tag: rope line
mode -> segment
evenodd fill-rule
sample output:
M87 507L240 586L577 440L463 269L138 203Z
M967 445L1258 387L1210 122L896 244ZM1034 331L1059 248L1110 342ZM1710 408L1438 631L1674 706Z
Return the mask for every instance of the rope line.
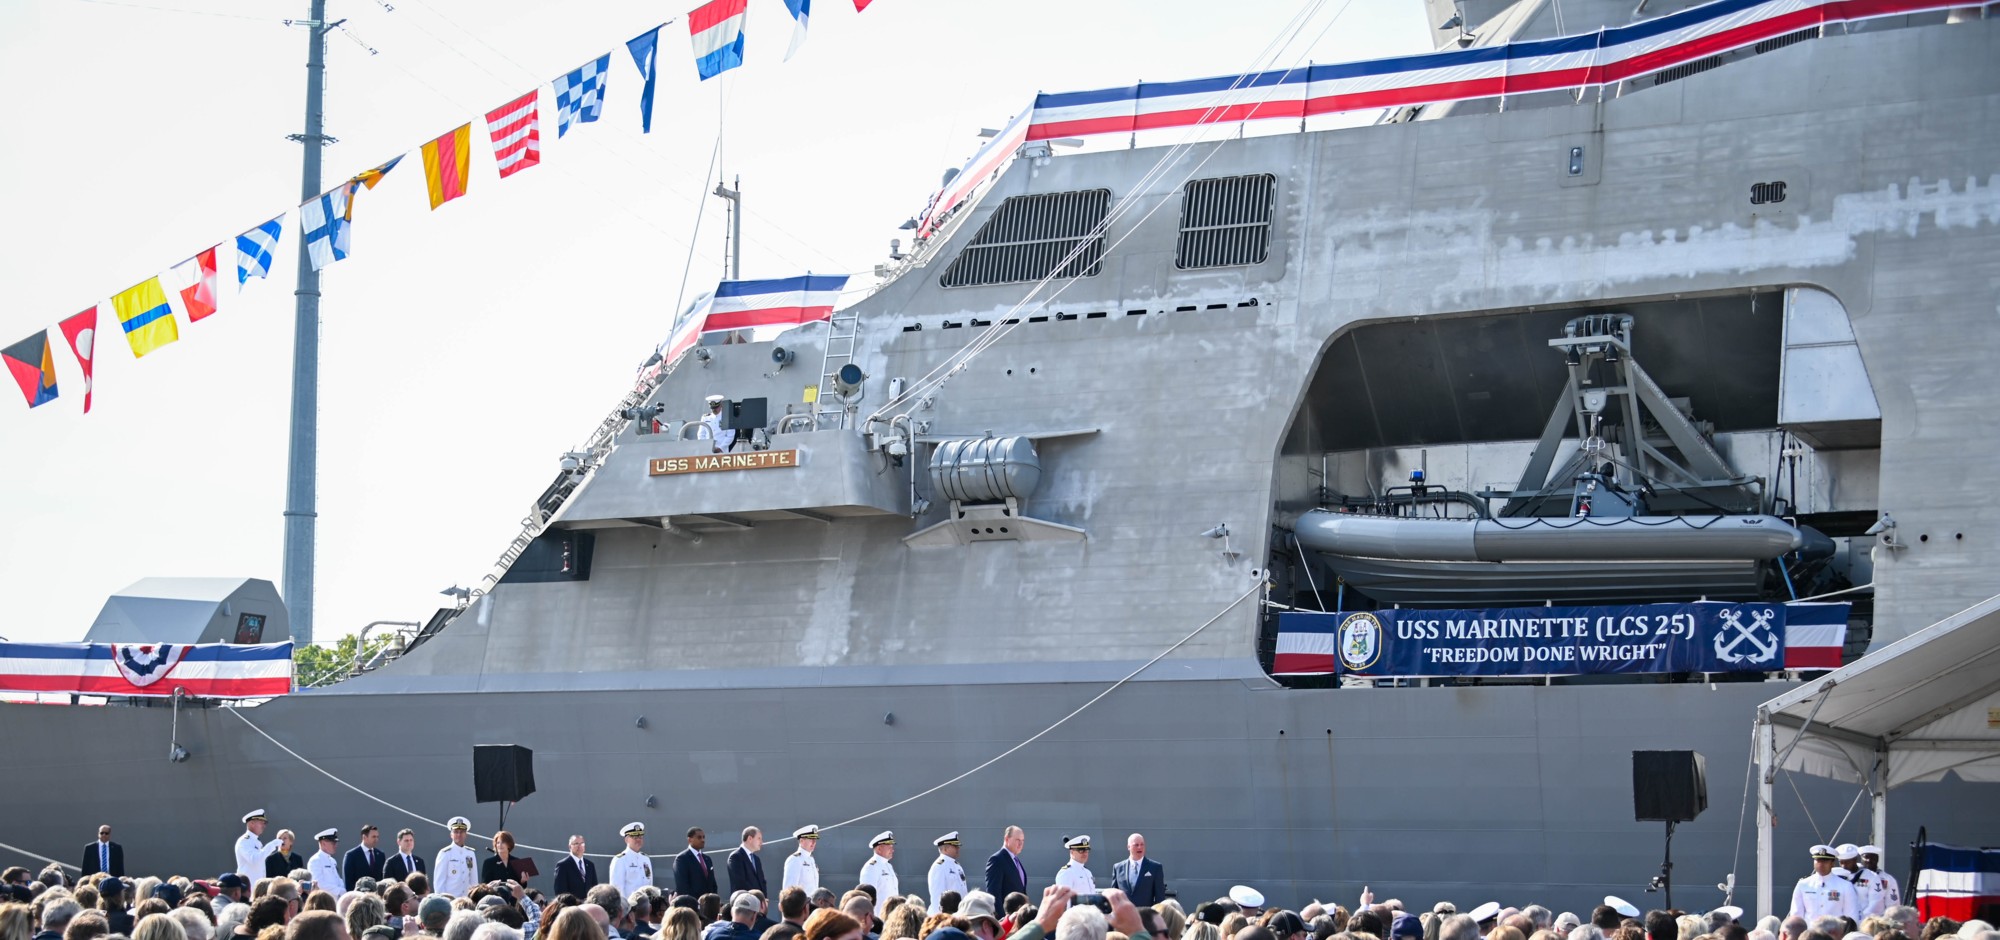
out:
M819 829L821 833L855 824L891 811L935 793L973 776L1045 737L1087 710L1192 640L1255 594L1264 586L1259 577L1249 589L1183 637L1054 722L1022 741L970 769L925 790L890 804ZM262 737L307 766L358 795L389 809L440 828L446 828L446 824L375 795L340 777L297 752L251 721L240 708L226 708L228 712ZM568 850L518 843L518 848L565 855ZM794 840L790 835L766 840L765 845L781 844ZM720 856L732 852L733 848L706 850L703 854ZM585 853L595 858L613 858L611 854ZM475 833L470 834L489 841L492 835Z
M0 841L0 849L6 849L27 857L72 870L81 871L79 866L65 863Z

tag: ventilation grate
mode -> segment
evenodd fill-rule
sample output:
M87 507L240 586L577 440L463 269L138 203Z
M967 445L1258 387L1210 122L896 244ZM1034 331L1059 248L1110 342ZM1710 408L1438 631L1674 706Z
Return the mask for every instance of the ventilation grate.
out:
M1654 87L1689 77L1718 67L1723 64L1723 55L1714 55L1663 70L1655 75L1653 82Z
M1276 179L1270 173L1189 181L1184 189L1176 265L1182 269L1259 264L1268 258Z
M941 285L948 288L1037 281L1050 276L1066 278L1098 275L1105 243L1099 228L1108 214L1111 196L1107 188L1074 192L1017 196L1005 200L941 276Z
M1820 27L1816 26L1762 41L1754 46L1756 54L1763 54L1801 42L1820 38Z

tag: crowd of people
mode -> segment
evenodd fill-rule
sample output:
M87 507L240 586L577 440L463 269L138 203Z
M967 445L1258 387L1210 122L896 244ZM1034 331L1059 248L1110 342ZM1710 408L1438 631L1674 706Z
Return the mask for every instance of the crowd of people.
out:
M337 855L338 830L321 830L312 860L299 859L289 830L266 843L262 810L244 815L245 831L236 841L237 869L209 879L126 877L124 854L107 825L85 850L81 878L60 865L0 872L0 940L792 940L2000 940L1990 923L1920 917L1879 869L1876 846L1813 847L1815 870L1800 881L1789 915L1743 924L1741 909L1641 911L1616 897L1580 916L1534 904L1516 908L1489 901L1462 912L1448 901L1418 912L1364 890L1355 908L1313 901L1295 910L1271 904L1252 886L1237 885L1224 897L1184 906L1166 886L1164 865L1147 856L1144 836L1133 834L1105 889L1095 884L1088 836L1063 840L1070 860L1035 898L1021 856L1026 833L1009 826L985 868L984 890L968 886L955 831L932 841L939 853L928 869L929 897L901 891L893 868L894 834L878 833L854 887L842 894L823 884L814 857L818 828L801 828L773 904L761 866L762 834L752 827L726 859L732 892L721 894L702 830L688 830L688 847L674 858L670 886L657 886L641 823L620 830L627 847L613 858L603 882L581 836L572 836L547 895L531 884L541 874L503 830L482 862L465 843L470 826L461 816L450 821L451 840L427 866L408 829L398 833L394 853L378 846L379 830L364 826L359 846Z

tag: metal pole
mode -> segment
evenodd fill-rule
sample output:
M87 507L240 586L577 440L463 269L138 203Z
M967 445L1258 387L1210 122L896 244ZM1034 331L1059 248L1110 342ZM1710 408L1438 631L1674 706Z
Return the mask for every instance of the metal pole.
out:
M1768 713L1760 712L1756 723L1757 801L1756 830L1757 855L1756 864L1756 910L1759 918L1773 914L1774 885L1773 880L1773 830L1775 822L1772 816L1776 762L1774 726Z
M729 202L731 230L728 253L729 263L729 280L740 280L741 230L741 205L740 176L734 182L738 188L732 188L719 182L713 193Z
M282 586L293 642L304 645L313 641L314 545L316 512L317 382L320 281L302 242L298 254L291 409L290 414ZM323 133L325 0L311 0L307 27L309 38L304 132L293 137L303 145L301 203L314 199L321 193L322 149L327 141Z

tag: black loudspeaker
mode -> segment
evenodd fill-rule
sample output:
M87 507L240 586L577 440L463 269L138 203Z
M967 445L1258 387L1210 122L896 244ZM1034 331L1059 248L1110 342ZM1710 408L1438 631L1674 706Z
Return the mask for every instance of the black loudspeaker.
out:
M476 801L481 803L496 802L516 802L535 791L532 750L518 745L474 745L474 766Z
M1707 806L1704 757L1695 751L1633 751L1632 757L1635 820L1677 822L1693 821Z

